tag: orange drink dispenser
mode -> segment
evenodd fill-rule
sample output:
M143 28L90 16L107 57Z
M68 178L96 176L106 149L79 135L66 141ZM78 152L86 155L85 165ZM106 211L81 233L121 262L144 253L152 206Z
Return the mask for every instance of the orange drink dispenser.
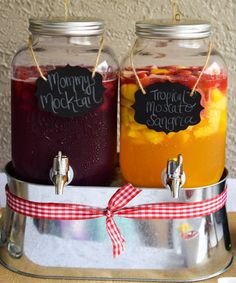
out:
M121 123L120 158L121 171L125 180L137 186L154 187L163 187L162 175L168 160L180 155L183 157L183 163L186 180L184 187L192 188L213 184L219 181L224 170L225 162L226 132L227 104L227 74L224 61L220 55L214 48L211 37L211 23L199 21L181 21L177 22L157 21L136 22L136 31L137 39L130 53L123 61L121 73Z

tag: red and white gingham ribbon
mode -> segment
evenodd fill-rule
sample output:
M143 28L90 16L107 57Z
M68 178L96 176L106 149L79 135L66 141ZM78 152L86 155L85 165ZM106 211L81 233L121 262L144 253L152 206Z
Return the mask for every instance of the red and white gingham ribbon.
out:
M114 257L118 256L124 249L124 243L125 241L113 218L114 215L122 217L136 219L176 219L200 217L211 214L221 209L225 205L227 197L227 188L219 195L213 198L199 202L187 203L173 203L169 202L163 203L144 204L131 207L125 207L129 202L139 194L142 190L135 188L130 184L128 184L117 190L115 194L110 198L107 209L93 207L79 204L44 203L29 201L14 195L9 190L8 186L6 186L7 204L9 208L18 213L26 216L51 220L84 220L98 218L104 216L106 217L106 227L113 246L113 253Z

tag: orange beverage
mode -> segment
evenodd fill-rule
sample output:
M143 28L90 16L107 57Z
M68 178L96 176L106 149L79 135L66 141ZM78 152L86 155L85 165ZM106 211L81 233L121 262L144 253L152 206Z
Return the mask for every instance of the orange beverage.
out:
M199 113L199 122L184 129L177 131L171 131L167 132L150 128L147 124L138 122L134 112L138 110L134 106L137 98L136 93L139 89L139 86L131 68L126 67L122 72L121 77L121 125L120 148L120 164L122 173L125 180L131 182L133 185L147 187L163 187L161 176L163 171L166 167L168 159L175 157L179 154L182 154L184 162L184 169L187 179L184 187L190 188L209 185L219 181L222 175L225 164L226 130L227 108L227 74L221 69L216 72L209 69L204 72L197 86L196 90L200 95L200 104L202 107ZM160 68L150 66L136 70L144 89L154 84L171 82L171 84L176 83L186 87L191 91L200 75L202 71L202 67L189 67L167 66Z

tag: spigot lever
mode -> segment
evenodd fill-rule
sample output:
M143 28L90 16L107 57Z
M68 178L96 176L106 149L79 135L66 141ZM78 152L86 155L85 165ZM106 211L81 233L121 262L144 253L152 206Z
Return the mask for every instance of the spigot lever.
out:
M178 199L179 197L179 193L180 189L184 184L186 179L185 174L183 170L183 159L182 155L178 155L178 157L177 158L168 160L167 164L167 168L164 173L163 178L163 182L166 187L171 190L171 191L173 198Z
M53 166L50 172L50 177L55 186L55 193L58 195L62 195L64 190L64 187L68 184L70 183L73 178L73 171L71 167L69 165L69 160L67 156L62 155L62 153L63 152L59 151L57 156L54 157L53 162Z

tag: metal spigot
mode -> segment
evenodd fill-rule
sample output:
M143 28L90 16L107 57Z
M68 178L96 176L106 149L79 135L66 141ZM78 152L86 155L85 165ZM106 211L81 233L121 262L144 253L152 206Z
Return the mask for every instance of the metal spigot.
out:
M183 159L182 155L178 155L178 157L173 159L169 159L167 163L167 169L164 171L162 179L163 181L163 183L169 190L170 188L173 198L178 199L179 197L179 193L180 189L184 184L186 180L186 178L185 174L183 170Z
M73 177L73 171L71 167L69 165L69 160L67 156L63 156L61 151L59 151L57 156L54 157L53 162L53 166L50 172L50 177L52 181L55 186L55 193L58 195L62 195L64 190L64 187L70 183L72 181Z

